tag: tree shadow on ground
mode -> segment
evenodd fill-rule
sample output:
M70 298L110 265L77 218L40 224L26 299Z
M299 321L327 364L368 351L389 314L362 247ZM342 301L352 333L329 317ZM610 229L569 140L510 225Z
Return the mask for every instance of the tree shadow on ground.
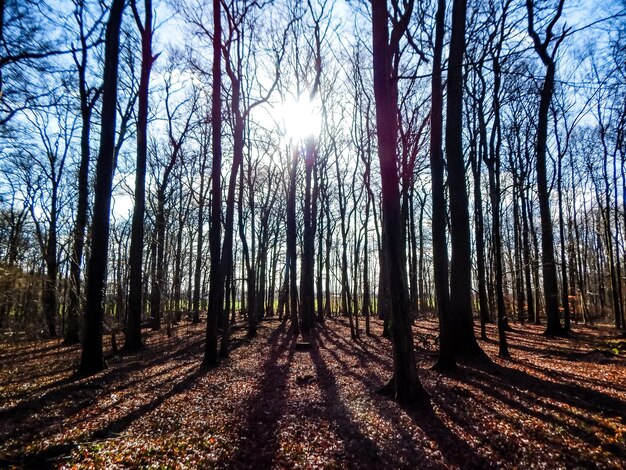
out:
M284 412L288 387L289 370L293 359L296 339L295 335L286 333L286 323L281 322L279 327L273 331L267 341L270 351L262 367L262 377L259 389L256 394L247 404L246 409L242 411L244 423L239 433L239 448L227 466L248 467L253 463L256 468L270 468L277 452L279 443L278 436L279 422Z
M520 429L538 421L545 424L539 427L526 430L564 459L568 468L577 466L589 456L582 450L569 445L567 435L594 447L603 445L597 434L599 429L609 435L614 431L603 422L603 417L614 417L626 422L626 402L601 392L574 383L548 381L513 367L505 367L489 360L465 365L452 375L455 380L470 386L470 390L457 386L451 386L441 383L440 395L446 397L439 404L449 417L458 425L470 432L475 432L476 420L471 409L467 407L468 399L472 397L471 404L505 423L512 429ZM485 435L484 439L489 439L494 454L501 453L504 459L515 447L519 451L524 443L512 441L500 444L493 436ZM626 449L618 446L606 448L617 457L626 459ZM486 402L501 404L497 410L484 408ZM555 429L561 430L563 436L556 436L552 434Z
M57 355L60 350L66 350L70 351L79 349L79 345L67 346L62 345L59 339L51 339L43 343L39 341L16 342L7 347L0 348L0 362L5 363L21 360L29 356L35 355L40 358L46 356L53 355ZM29 346L33 348L32 351Z
M389 449L381 449L377 443L359 430L343 400L342 395L338 388L335 376L321 355L318 345L320 339L312 336L311 358L315 366L326 405L333 408L325 410L326 416L333 413L337 416L336 423L339 436L344 442L345 451L348 455L348 461L358 467L373 468L386 468L407 465L416 468L439 468L441 464L433 459L427 450L416 444L413 436L404 427L399 417L399 413L405 412L430 440L434 441L440 453L447 465L454 465L464 468L492 468L490 462L475 452L464 440L449 429L427 403L415 409L402 409L396 406L378 406L374 411L394 425L394 431L402 435L404 444L413 442L415 446L403 455L411 455L411 460L407 462L396 461L393 451ZM374 382L381 382L373 378L360 381L374 394L376 387L372 387ZM328 338L331 333L321 330L319 336ZM339 360L331 349L327 350L334 360ZM357 370L367 375L367 369L363 366ZM378 402L385 399L377 397ZM341 348L340 343L335 346ZM358 374L354 374L358 380Z
M379 350L380 346L372 348L376 353L373 352L362 344L355 342L350 342L344 339L334 331L326 326L317 326L317 334L312 336L317 348L326 350L341 367L344 373L363 383L367 387L381 387L380 379L367 368L368 362L373 361L386 368L391 368L391 362L385 353ZM356 359L356 364L350 364L339 356ZM326 346L327 342L330 347Z
M105 439L122 432L135 421L156 408L171 397L182 392L194 383L204 372L198 369L190 374L168 380L166 385L172 385L167 393L160 393L153 399L143 404L124 415L91 432L87 439L94 440ZM70 442L49 446L39 452L18 454L8 458L6 462L26 468L56 468L59 463L57 459L69 455L81 442Z
M121 390L131 388L135 383L144 382L148 379L156 378L178 368L178 364L171 362L182 354L190 354L189 350L181 352L177 350L164 355L161 348L155 347L147 350L129 360L123 365L112 364L99 375L78 380L74 375L67 376L49 384L42 385L35 390L40 392L36 397L20 401L16 405L0 410L0 422L9 419L19 421L31 414L32 410L50 407L62 406L65 401L81 398L82 392L86 390L114 388L112 390ZM169 368L157 372L152 376L135 377L135 372L140 369L148 369L154 366L160 366L170 362ZM191 344L191 349L199 349L202 343L202 339L198 339ZM84 406L77 406L72 410L68 409L66 414L72 414L80 410ZM29 380L30 376L23 380Z
M110 362L110 367L98 375L78 380L71 373L71 368L65 368L67 375L58 380L29 388L27 393L20 393L10 397L9 406L4 405L0 413L0 441L10 440L10 444L4 448L5 460L11 462L21 462L29 468L45 467L45 462L57 458L72 450L78 443L51 445L40 451L26 452L23 445L36 439L40 441L63 431L59 424L71 419L78 423L90 419L88 411L103 394L126 391L143 384L156 394L157 398L146 401L138 406L129 403L129 411L120 417L105 421L103 426L90 432L79 440L101 438L124 429L137 419L160 405L163 401L181 391L199 377L198 372L189 373L191 365L200 362L189 358L201 354L202 338L177 338L177 343L159 338L134 356L115 356ZM27 385L38 373L31 373L19 378L20 383ZM99 405L99 410L106 412L111 405ZM188 367L181 367L180 360L184 357ZM46 347L40 350L47 355L50 348ZM63 361L71 361L70 358L63 357ZM153 334L148 334L152 339L157 337ZM36 354L32 360L37 360Z
M342 455L337 456L350 462L356 466L366 463L373 468L382 468L385 463L384 456L376 442L362 432L352 418L350 412L346 406L339 390L335 376L320 354L318 337L315 333L310 336L311 347L308 351L314 366L317 377L317 382L321 390L323 401L319 406L310 408L310 414L314 419L331 418L338 437L343 441L343 448Z
M462 438L445 424L431 406L425 406L418 410L412 409L406 410L415 424L431 439L436 443L439 451L445 460L447 465L452 465L461 468L489 469L496 467L495 463L476 452L476 450L470 446L466 440Z

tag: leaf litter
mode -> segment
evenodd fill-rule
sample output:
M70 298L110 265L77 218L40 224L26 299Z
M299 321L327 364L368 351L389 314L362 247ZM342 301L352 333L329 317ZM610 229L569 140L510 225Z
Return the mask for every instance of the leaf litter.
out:
M136 355L110 355L107 370L89 379L74 380L73 375L80 353L79 347L63 347L58 340L0 344L0 466L20 468L370 468L575 468L626 469L626 359L613 331L606 327L575 326L571 338L545 338L540 326L515 324L508 337L512 360L498 359L495 327L488 325L489 340L479 342L491 360L460 363L456 371L444 374L429 370L436 357L436 322L429 320L416 321L415 330L419 375L430 396L430 405L414 410L404 409L376 392L389 378L392 366L390 341L381 337L382 324L372 320L373 336L352 340L345 319L329 319L306 338L312 347L300 351L287 325L276 320L262 321L257 338L245 340L245 328L234 328L233 349L219 367L204 373L198 368L202 358L204 326L180 323L170 339L162 332L146 332L146 348Z

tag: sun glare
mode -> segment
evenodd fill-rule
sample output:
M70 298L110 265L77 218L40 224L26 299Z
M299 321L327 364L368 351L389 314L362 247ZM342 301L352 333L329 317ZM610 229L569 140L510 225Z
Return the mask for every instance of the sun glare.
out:
M309 100L306 96L301 96L297 99L293 99L283 102L280 112L286 140L298 140L305 139L312 136L318 136L321 129L321 117L319 107L315 101Z

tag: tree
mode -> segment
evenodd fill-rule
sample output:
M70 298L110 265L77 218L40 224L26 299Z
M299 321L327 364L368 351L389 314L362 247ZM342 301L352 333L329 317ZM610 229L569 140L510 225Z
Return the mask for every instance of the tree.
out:
M222 126L221 107L221 60L222 38L221 15L221 0L213 0L213 40L212 93L211 110L212 140L211 193L211 209L209 235L210 253L210 282L205 345L205 352L202 367L207 368L217 366L219 360L217 344L217 329L218 319L223 307L223 275L220 256L221 246L221 173L222 155L221 130Z
M70 263L70 276L69 303L67 311L67 326L63 343L67 345L78 343L79 339L81 300L81 276L85 238L88 216L89 192L89 169L91 157L90 141L91 137L92 114L102 91L101 87L90 87L87 78L89 50L85 3L83 0L75 0L76 8L74 14L78 27L80 47L72 52L72 56L78 76L78 88L80 104L81 129L80 142L80 161L78 173L78 180L76 210ZM100 28L98 19L97 26L101 36L102 28Z
M555 13L549 21L545 30L545 39L541 39L535 25L535 5L533 0L525 0L528 13L528 31L533 41L534 48L546 69L540 97L540 102L537 120L536 153L537 163L537 184L541 222L541 236L544 296L547 321L545 335L563 335L564 331L559 319L559 296L557 280L556 264L554 254L553 226L550 208L547 167L547 138L549 111L553 93L556 71L556 63L555 58L559 47L566 36L565 28L555 39L553 30L563 11L564 0L559 0Z
M30 162L22 161L20 165L25 165L24 174L28 176L28 184L31 194L30 209L35 228L35 233L46 265L46 276L42 296L42 307L49 337L57 337L57 319L59 311L58 281L59 267L59 219L61 208L62 184L67 158L70 153L75 127L75 121L71 115L69 106L58 97L54 97L53 101L47 110L37 110L26 116L36 130L41 147L35 146L35 154L29 148L24 151ZM39 207L43 213L41 218L47 223L43 227L40 218L36 213L37 206L36 199L43 201L43 207ZM39 151L44 154L43 158L38 156ZM30 169L31 164L35 169Z
M232 282L234 269L233 264L233 244L235 201L237 178L244 161L246 130L249 125L250 114L253 109L267 102L276 88L280 75L280 68L289 26L284 33L281 46L277 46L275 62L276 72L270 85L262 95L253 100L246 92L253 80L259 77L250 70L257 65L245 60L248 55L243 53L246 48L255 48L255 25L254 10L259 6L253 3L240 9L236 2L225 7L228 20L228 28L223 47L225 70L230 82L230 108L232 116L233 144L233 161L227 189L225 222L221 264L224 278L227 283ZM256 276L249 256L245 256L248 281L248 294L251 300L256 296ZM227 356L229 329L228 317L222 310L219 314L224 328L220 352L223 357ZM248 337L256 336L257 310L254 305L248 304ZM245 237L242 240L245 252L249 253ZM249 199L253 202L253 190L249 187L250 192ZM228 286L225 291L231 292Z
M142 57L138 97L137 124L137 150L135 176L134 203L132 222L132 230L129 261L130 269L128 309L128 317L124 347L125 351L136 351L142 347L141 330L141 320L143 307L142 278L144 235L146 162L147 158L147 136L149 101L149 92L150 76L153 64L156 59L152 52L153 22L152 0L144 0L144 21L140 19L136 0L132 0L131 5L136 24L141 35Z
M60 39L64 37L59 33L58 25L48 19L56 12L49 4L33 0L0 0L0 97L0 125L6 125L17 115L23 111L42 106L41 99L49 97L59 81L53 86L40 79L49 77L50 58L71 52L69 48L64 48Z
M444 181L444 167L442 146L443 110L443 96L441 70L442 55L445 30L445 0L438 0L435 21L435 37L431 86L430 143L430 160L433 204L432 213L432 243L435 292L439 325L439 354L435 367L440 370L447 370L456 367L452 329L448 277L448 251L446 237L446 228L447 220Z
M169 186L174 168L181 158L183 144L193 124L191 120L195 118L197 98L193 89L190 97L173 106L171 102L173 93L170 75L165 80L165 112L167 123L167 157L163 166L159 160L155 151L155 165L163 169L159 177L155 177L156 183L155 233L156 251L156 264L154 268L154 274L150 299L150 314L152 322L151 328L156 331L160 330L162 292L165 286L165 274L166 216L166 207L170 194ZM187 117L182 120L182 124L177 130L175 121L181 109L188 104Z
M394 375L385 389L403 405L415 405L425 397L426 393L418 378L413 345L413 336L407 302L407 283L405 241L400 228L402 224L400 206L399 181L397 166L397 85L393 67L397 60L400 39L408 27L413 7L413 1L404 2L405 7L399 20L395 22L390 33L388 29L388 13L386 0L372 0L372 19L374 86L379 163L381 168L382 194L382 213L383 223L386 229L386 242L383 248L387 259L391 305L393 356ZM394 0L393 7L397 10L399 5Z
M117 91L120 31L125 4L124 0L112 0L105 36L105 51L103 79L100 143L96 169L96 176L92 231L92 246L98 248L93 250L89 259L87 271L86 304L84 314L85 324L80 363L78 370L78 375L92 375L106 368L102 346L102 334L104 310L103 302L107 263L109 234L109 218L114 168Z
M450 275L450 307L454 325L453 333L456 352L466 355L475 355L482 352L476 341L473 328L471 289L471 253L469 215L469 205L466 184L465 163L463 149L463 60L465 44L466 0L453 0L448 77L447 82L446 123L445 138L448 167L448 178L450 205L451 268Z
M317 157L318 149L315 135L309 135L306 140L305 159L305 188L303 214L304 231L303 238L301 277L301 323L303 332L308 333L313 326L315 319L314 274L316 219L317 178L312 188L312 177ZM319 13L315 11L310 0L308 0L308 6L314 23L313 46L313 83L308 98L311 103L316 99L319 91L322 65L321 44L322 40L321 21L325 13L325 1L321 6Z

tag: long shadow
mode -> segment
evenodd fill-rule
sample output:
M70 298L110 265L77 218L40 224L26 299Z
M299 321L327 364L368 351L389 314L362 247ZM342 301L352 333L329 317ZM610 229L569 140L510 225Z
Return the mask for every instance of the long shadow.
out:
M583 383L592 386L609 388L619 392L626 392L626 387L625 385L604 381L590 377L583 377L561 370L553 371L555 370L549 370L554 376L558 375L558 379L563 379L568 383ZM525 361L518 361L526 367L542 374L546 374L546 368L529 362L524 360ZM616 364L613 362L609 362L608 365ZM595 363L601 365L606 365L603 363Z
M279 421L285 410L289 371L295 350L296 336L286 332L286 323L281 323L279 327L271 334L267 341L271 349L262 369L262 377L260 387L257 393L247 404L246 410L241 410L245 415L245 421L239 434L240 441L238 450L231 461L227 463L227 467L249 467L253 461L256 468L270 468L279 448L278 432ZM282 363L278 362L281 357L285 357Z
M557 383L544 380L517 369L504 367L495 363L491 363L475 368L472 373L467 375L466 379L470 380L474 377L478 377L482 374L485 381L498 381L519 390L528 390L535 394L546 398L564 402L572 406L595 413L611 413L626 420L626 402L593 389L582 387L575 383Z
M96 388L105 388L114 382L124 384L116 390L132 387L135 383L145 381L147 376L136 377L134 373L139 367L146 369L166 363L183 355L191 355L190 349L194 349L192 344L192 348L173 351L168 354L163 354L157 349L146 351L141 355L134 358L123 365L108 368L99 376L78 380L73 376L66 377L40 388L43 393L39 396L26 400L21 401L13 406L0 410L0 422L10 418L15 421L28 417L33 410L51 406L63 401L70 395L85 389ZM202 344L202 338L193 342L196 347ZM72 407L72 414L78 411L83 407ZM153 356L148 360L147 355Z
M485 380L484 376L478 376L471 379L466 379L466 382L471 385L482 394L493 397L497 401L519 412L533 417L543 422L559 425L564 428L569 428L571 434L587 442L597 444L599 443L595 435L580 428L571 426L566 420L559 415L565 415L576 420L578 422L584 422L589 426L595 425L596 421L588 417L577 413L556 404L544 401L500 381L500 385L497 389L491 384L487 383L490 379ZM449 388L450 393L455 393L454 388ZM500 417L504 419L508 417L500 413ZM541 410L534 409L536 406L540 406Z
M56 432L58 423L68 417L73 416L81 411L94 405L98 398L104 391L109 392L119 391L134 385L124 382L124 386L115 387L116 383L101 382L97 380L87 382L73 383L66 387L62 387L46 396L40 403L35 400L22 405L19 409L19 414L3 412L0 418L4 428L0 435L8 435L19 441L31 439L36 435L45 435L47 431ZM158 372L149 377L143 376L143 381L149 383L152 390L166 390L170 384L180 378L179 367L176 363L165 369L159 367ZM87 414L81 419L75 420L74 424L79 426L83 421L91 419ZM108 406L98 406L100 413L106 415ZM32 413L38 413L37 418L32 418ZM26 408L27 404L32 408ZM116 406L112 402L111 406Z
M17 355L4 358L0 358L1 364L18 363L23 363L26 361L30 361L35 360L39 362L47 358L51 358L56 357L60 355L67 354L75 354L81 350L76 347L71 347L59 346L55 349L52 349L48 351L41 354L37 351L32 352L30 353Z
M457 379L475 387L483 393L512 408L548 423L553 423L567 430L569 434L593 445L599 445L600 442L594 431L570 423L562 416L566 416L578 423L586 423L589 427L596 427L611 431L604 423L582 413L586 412L616 417L626 420L626 402L598 391L570 383L556 383L547 381L513 368L504 367L494 363L467 369L467 374L460 374ZM563 457L571 460L571 465L576 465L577 460L566 451L567 444L563 443ZM609 450L619 457L626 458L626 449L616 447ZM551 410L549 413L533 409L533 405L540 405L542 409ZM577 408L583 412L578 414L571 408ZM566 405L559 407L559 403Z
M41 357L52 354L57 354L59 351L64 349L69 351L78 349L78 346L65 346L60 343L59 340L47 340L55 342L52 344L43 346L38 348L37 345L40 342L35 342L31 345L35 350L22 350L26 345L21 343L17 343L10 349L4 350L0 349L0 360L4 363L11 361L20 360L27 356L39 356ZM33 343L32 341L28 341L28 343Z
M332 339L326 338L328 342L335 345L335 348L329 348L323 347L333 359L341 368L342 373L365 385L367 388L376 389L383 385L377 375L371 372L367 366L367 360L365 356L357 353L353 350L344 350L343 347L334 343ZM357 365L350 364L341 357L338 351L346 355L357 358L358 363ZM316 340L319 349L323 343L321 338L324 332L320 332Z
M350 354L358 353L359 355L364 354L370 359L387 366L387 362L380 358L385 357L384 346L380 340L380 338L376 343L378 344L370 344L368 339L367 341L362 339L353 340L349 340L342 336L334 329L327 327L329 326L325 324L317 327L319 331L323 334L325 338L332 342L336 347Z
M321 356L315 343L310 352L319 380L325 402L329 407L329 411L335 414L337 418L335 422L339 436L344 441L345 451L354 461L349 461L350 466L369 468L387 468L400 466L393 452L383 452L373 440L361 432L350 416L338 389L335 377ZM405 410L416 424L436 443L447 464L457 465L461 468L491 468L491 463L478 454L461 438L449 430L427 404L418 410ZM395 409L384 407L376 410L394 424L394 430L403 437L402 442L412 443L414 438L401 422ZM410 455L412 460L401 464L418 468L439 467L437 463L430 461L427 452L423 449L412 447L403 455Z
M79 380L72 376L68 376L38 388L37 395L29 399L19 401L14 405L0 410L0 440L11 438L22 444L25 439L30 439L44 431L51 428L59 422L92 406L96 400L96 396L103 391L112 392L122 391L147 380L145 374L139 375L135 373L139 369L146 370L169 363L167 368L156 367L152 380L178 369L180 364L170 362L182 356L194 357L196 348L199 353L202 339L193 338L193 341L178 345L178 349L170 349L171 345L162 343L146 349L131 358L124 364L114 363L100 375ZM173 381L181 375L174 372ZM158 384L162 386L167 384L167 380ZM117 357L113 362L126 359ZM54 410L47 413L43 410ZM27 376L23 381L29 381Z
M49 430L57 431L58 422L92 406L101 392L118 392L135 386L139 383L150 383L150 389L159 391L157 398L138 406L133 407L130 412L94 431L80 441L105 438L112 434L123 431L134 421L157 407L170 397L184 390L201 375L200 370L190 374L186 372L176 373L182 367L177 359L187 357L192 363L194 357L201 352L202 339L192 335L180 339L178 344L173 344L167 340L153 344L133 355L115 357L112 362L128 360L124 365L114 364L101 375L76 381L71 375L46 386L47 390L41 396L25 401L19 402L16 406L0 411L0 420L3 424L4 431L0 431L0 435L10 436L22 442L25 437L32 439L35 435L43 435ZM13 456L0 462L0 467L4 465L23 465L27 468L46 468L48 462L69 453L77 444L62 444L50 446L37 453L25 454L20 450L15 451ZM31 420L31 414L44 408L54 409L55 413L44 413L35 420ZM118 405L112 404L99 407L99 411L106 415L107 409ZM151 375L133 373L139 369L155 371ZM80 425L81 419L73 424ZM85 420L92 419L86 416Z
M30 382L39 378L55 375L65 374L72 371L76 368L75 364L69 364L64 367L49 369L44 369L42 368L40 372L34 373L27 376L11 379L7 381L0 382L0 386L10 386L13 384L19 384L25 382ZM28 395L31 395L36 392L54 386L56 382L50 383L45 383L39 386L35 386L26 390L11 391L11 393L0 397L0 405L3 399L7 398L16 399L22 398Z
M437 444L437 447L447 464L451 464L463 469L487 469L496 468L497 466L493 461L477 453L469 444L450 429L437 415L432 407L424 407L420 410L406 410L415 424L429 437Z
M137 419L155 409L165 401L179 393L184 391L190 386L204 373L200 369L196 369L193 373L175 382L168 392L158 394L158 396L149 402L138 407L117 419L110 422L105 426L94 431L85 440L96 440L105 439L114 434L120 433L126 429ZM58 464L55 461L62 457L66 456L81 443L79 442L73 442L60 444L48 447L40 452L32 453L19 453L5 459L5 462L25 468L37 468L41 469L50 468L56 468ZM167 382L174 382L175 379L173 379Z
M551 363L551 356L572 363L585 363L597 365L613 365L626 367L626 358L619 356L613 356L596 349L581 351L579 346L571 341L580 342L588 346L605 345L605 339L584 332L576 331L572 333L570 339L562 344L550 344L546 350L545 335L531 331L524 332L510 339L509 347L512 352L513 360L519 360L524 366L535 370L539 373L554 377L556 381L566 379L569 383L575 382L591 384L591 386L608 387L618 391L626 391L626 387L589 377L580 377L562 370L549 367ZM530 353L548 366L546 368L522 358L516 357L516 350ZM598 359L599 354L605 355Z
M540 349L537 347L524 345L517 343L512 343L510 347L514 350L524 351L536 354L538 357L549 358L552 356L573 362L585 362L595 364L615 364L626 365L626 361L623 357L611 355L600 350L581 351L574 348L569 349L555 349L551 348L547 349ZM599 354L606 355L600 361L593 356Z
M362 433L352 419L351 414L344 403L338 388L335 377L322 358L319 352L316 335L312 334L311 339L312 346L309 352L317 374L319 386L321 390L323 399L323 410L316 411L320 408L310 408L313 415L317 414L321 417L327 417L331 413L337 431L344 444L344 452L348 464L356 466L366 465L375 468L382 468L385 463L384 455L376 443L368 436ZM363 462L353 462L354 458L363 459Z
M381 352L374 353L362 345L351 343L344 339L331 329L318 327L315 339L318 349L325 349L341 367L343 373L362 383L369 388L378 388L383 385L377 375L373 373L368 366L368 362L374 362L386 369L390 369L392 366L391 359L385 354ZM356 359L357 363L356 365L346 362L342 355ZM326 347L324 341L328 343L332 347Z

